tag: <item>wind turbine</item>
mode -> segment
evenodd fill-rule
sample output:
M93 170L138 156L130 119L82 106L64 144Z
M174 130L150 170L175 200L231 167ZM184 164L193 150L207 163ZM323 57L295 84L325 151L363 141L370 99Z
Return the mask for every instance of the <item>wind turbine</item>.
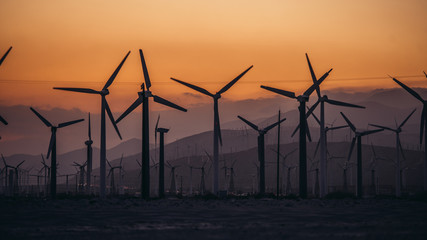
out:
M403 150L400 139L400 134L402 130L402 128L408 120L413 114L416 110L415 108L405 119L398 127L396 122L396 128L392 128L380 125L373 124L369 124L369 125L385 130L391 131L395 133L396 135L396 149L395 180L396 187L395 190L395 195L398 197L402 196L401 195L401 187L400 178L401 180L400 173L401 165L400 158L400 154L403 154Z
M7 164L6 160L3 155L2 153L1 155L2 159L5 167L4 167L3 171L5 171L5 184L6 192L7 190L11 184L9 180L10 180L8 176L9 176L9 173L8 168L13 168L13 166Z
M176 168L178 168L181 166L179 165L171 165L167 160L167 165L171 170L170 174L171 176L171 183L169 193L175 195L177 190L176 185L175 176L175 172Z
M307 113L308 116L313 112L320 103L320 163L320 197L324 197L327 193L327 162L326 141L325 120L325 103L331 104L331 105L348 107L357 108L364 108L366 107L339 101L330 99L327 95L322 95L320 90L320 86L316 86L316 91L318 98L315 104L311 107ZM313 82L313 83L317 83L317 79L314 71L308 56L306 53L306 57L309 68Z
M78 183L79 188L79 192L82 193L83 193L84 189L84 182L85 168L88 163L87 160L84 164L80 164L76 162L72 162L75 163L72 165L79 168L79 185Z
M93 157L92 150L92 146L93 142L91 138L91 126L90 113L88 113L88 138L89 138L86 142L85 140L85 144L87 147L87 162L86 160L87 166L87 189L86 193L89 194L91 194L91 182L92 164L92 155Z
M125 117L141 104L142 104L142 168L141 191L141 197L148 200L150 193L150 172L149 135L149 98L152 97L155 102L156 102L175 109L186 112L187 110L167 100L155 95L150 91L151 83L149 76L148 71L142 50L140 48L139 52L144 76L144 80L145 84L141 84L141 90L138 94L138 97L135 101L116 121L117 124Z
M324 74L324 75L305 91L302 95L296 96L294 92L287 91L275 88L265 86L261 85L261 89L262 88L290 98L296 99L300 104L298 108L299 109L300 123L299 122L300 129L299 136L300 134L299 147L300 151L299 153L300 157L299 164L299 176L300 180L299 187L299 194L301 198L307 198L307 164L306 141L306 131L307 127L306 112L306 102L308 102L310 96L314 90L318 88L318 87L329 74L333 70L331 69Z
M163 128L159 128L158 126L160 118L160 114L159 117L158 117L155 129L155 138L157 142L157 133L161 134L160 135L160 144L159 163L159 198L163 198L164 196L164 134L168 132L169 130L170 129Z
M424 185L423 183L425 192L427 189L427 101L422 98L419 94L395 78L390 77L393 79L393 80L408 92L417 99L423 104L423 109L421 114L420 135L420 145L422 144L423 138L423 133L424 135ZM427 79L427 75L424 71L424 73Z
M213 166L214 170L213 177L213 193L218 195L219 185L219 151L218 140L222 146L222 139L220 126L219 111L218 101L225 92L230 88L254 66L252 65L217 92L214 95L205 89L183 81L174 78L170 78L173 80L190 88L208 96L212 97L214 102L214 119L213 142Z
M265 194L265 155L264 151L265 147L264 140L264 135L270 130L282 122L286 120L286 118L281 119L281 120L270 125L262 129L257 126L251 122L240 116L237 117L244 122L256 131L258 132L258 158L260 171L259 194L261 195Z
M43 171L44 169L44 181L46 195L48 193L49 189L48 182L50 178L50 172L51 168L46 164L45 159L43 155L44 154L41 154L42 160L41 164L42 162L43 167L40 171L39 173Z
M283 162L282 161L282 166L285 167L286 163L286 159L298 149L295 149L291 151L285 155L284 156L281 152L274 149L270 149L275 152L281 157ZM277 191L277 195L279 196L279 191ZM279 167L279 162L277 165L278 169ZM279 178L278 172L277 174L277 178ZM279 189L279 186L276 186L277 189ZM276 184L279 185L279 183ZM290 182L290 179L289 180Z
M56 135L57 129L59 129L79 122L84 121L84 119L80 119L61 123L56 126L51 124L50 122L34 109L35 108L30 107L31 111L48 127L50 127L51 131L51 135L50 142L47 154L47 159L49 159L50 155L52 155L51 160L51 175L50 188L52 198L55 198L56 194L56 172L57 168L56 157Z
M84 88L60 88L54 87L54 89L61 90L76 92L92 94L99 94L101 97L101 128L100 151L100 197L103 198L105 197L106 181L105 174L106 176L106 139L105 112L106 112L120 139L122 139L107 101L106 97L109 93L108 87L111 85L118 74L122 66L130 53L130 50L110 77L100 92L92 89Z
M228 190L230 193L234 193L235 192L234 177L235 175L234 170L234 166L237 161L237 159L235 159L232 163L229 169L230 169L230 175L229 186Z
M11 46L2 57L0 60L0 67L1 65L5 59L7 55L8 55L12 48L12 46Z
M122 156L120 161L120 165L118 166L113 167L107 159L107 162L110 168L107 178L108 177L111 175L110 182L110 190L112 195L115 194L116 194L116 189L114 177L114 171L115 169L119 169L119 180L121 176L122 165L123 155Z
M356 196L360 198L361 197L363 196L363 180L362 176L363 172L362 163L362 137L365 136L379 132L385 130L383 129L372 130L362 131L358 131L351 121L341 112L340 112L342 116L349 126L354 133L355 135L351 143L351 145L347 161L349 161L356 142L357 140L357 187Z

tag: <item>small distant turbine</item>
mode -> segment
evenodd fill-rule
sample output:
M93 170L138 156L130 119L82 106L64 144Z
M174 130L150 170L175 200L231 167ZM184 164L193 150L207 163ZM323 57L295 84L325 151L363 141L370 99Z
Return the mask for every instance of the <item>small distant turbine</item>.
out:
M286 118L281 119L281 120L270 125L262 129L257 126L251 122L240 116L237 117L244 122L256 131L258 132L258 158L260 170L259 194L263 195L264 193L265 195L265 154L264 152L265 148L264 137L267 132L282 122L286 120Z
M396 122L396 128L392 128L384 126L373 124L369 124L369 125L385 130L391 131L395 133L396 135L396 152L395 173L395 185L396 183L395 194L398 197L402 196L401 195L401 185L402 185L400 181L401 180L400 171L401 167L400 154L403 154L403 150L400 139L400 133L402 132L402 128L408 120L413 114L416 110L415 108L405 119L398 127Z
M363 180L362 176L363 172L362 163L362 137L365 136L383 131L384 129L371 130L365 131L358 131L351 121L341 112L340 112L342 116L347 123L351 129L355 134L355 135L351 143L351 145L347 161L349 162L353 150L356 142L357 140L357 189L356 196L360 198L361 197L363 197Z

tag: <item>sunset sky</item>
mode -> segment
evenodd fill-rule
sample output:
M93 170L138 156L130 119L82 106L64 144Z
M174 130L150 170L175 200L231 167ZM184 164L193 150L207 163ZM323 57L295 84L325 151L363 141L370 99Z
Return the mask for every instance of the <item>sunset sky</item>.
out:
M427 0L402 0L350 1L335 0L319 1L315 0L297 1L274 0L258 1L247 0L217 1L184 0L176 1L130 1L94 0L90 1L22 0L1 0L0 5L0 52L2 56L11 45L12 50L0 68L0 105L26 104L44 108L59 107L70 108L77 107L86 111L97 110L101 100L97 96L55 91L51 87L88 87L100 90L128 50L133 51L110 89L109 101L113 111L120 112L135 100L142 80L142 72L137 49L143 49L152 81L154 93L185 106L210 99L192 94L196 92L179 85L168 78L173 77L199 85L214 93L249 66L254 65L253 69L222 97L232 100L273 96L258 86L262 84L301 93L311 82L304 54L308 53L316 72L319 77L330 68L335 68L323 85L323 89L343 88L351 90L398 87L395 83L387 78L387 74L397 76L410 86L427 87L427 81L421 71L427 71Z

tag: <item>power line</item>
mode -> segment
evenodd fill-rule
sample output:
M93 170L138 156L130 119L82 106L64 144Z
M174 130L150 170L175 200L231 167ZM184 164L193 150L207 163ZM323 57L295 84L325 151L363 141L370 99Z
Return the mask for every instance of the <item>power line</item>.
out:
M70 83L75 84L100 84L104 82L86 81L65 81L43 80L20 80L0 79L0 84L61 84L66 84ZM361 81L378 80L382 80L391 79L387 76L377 76L375 77L355 77L333 78L327 79L328 82L345 81ZM302 82L306 83L307 79L285 79L281 80L266 80L258 81L252 80L242 81L238 84L254 84L262 82L263 83L270 83L293 82ZM142 83L138 82L123 81L119 81L114 83L120 85L139 85ZM424 75L404 75L400 76L392 76L398 78L423 78L424 81ZM198 82L196 81L191 83L198 84L202 83L207 84L218 84L221 82L213 81L208 81ZM159 81L155 84L174 84L174 81Z

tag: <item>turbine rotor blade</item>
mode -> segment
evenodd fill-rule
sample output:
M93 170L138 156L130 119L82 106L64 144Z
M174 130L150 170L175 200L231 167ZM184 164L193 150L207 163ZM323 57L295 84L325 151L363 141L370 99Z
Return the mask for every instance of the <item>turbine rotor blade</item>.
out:
M383 129L388 130L395 132L396 132L396 130L391 128L379 125L373 124L368 124L368 125Z
M50 155L52 151L53 145L55 144L56 140L56 134L52 132L50 141L48 149L47 156L46 158L49 159Z
M100 92L92 89L86 88L71 88L57 87L52 88L56 90L61 90L68 91L84 93L95 94L100 94Z
M335 130L343 128L346 128L350 126L347 125L345 125L343 126L332 127L328 129L330 130Z
M139 49L139 52L142 66L144 78L145 85L148 91L151 86L151 83L148 72L148 68L147 68L145 60L142 49Z
M244 75L254 66L252 65L230 82L219 91L218 90L218 94L221 94L225 92L230 88Z
M157 138L158 126L160 118L160 114L159 113L155 127L155 144L157 144Z
M213 97L214 95L208 91L202 88L191 84L174 78L171 78L171 80L175 81L192 89L209 96Z
M398 137L398 146L400 149L401 154L404 161L406 161L406 156L404 155L404 151L400 140L400 136L398 135L397 139Z
M309 141L310 142L312 142L311 134L309 128L307 121L306 123L306 134Z
M398 80L394 78L392 78L393 80L408 92L412 95L419 100L424 103L424 99L416 92Z
M130 51L129 51L121 62L110 77L104 86L103 89L104 90L106 89L112 84L120 70L130 53Z
M291 135L291 137L295 137L294 136L299 129L300 127L299 123Z
M309 96L310 96L313 91L318 87L320 86L320 85L325 79L333 69L332 68L327 72L315 83L306 90L303 95L308 97Z
M312 112L311 114L318 124L321 125L321 123L317 116L313 113L315 112Z
M357 108L363 108L363 109L366 107L362 106L361 106L353 104L343 102L330 99L326 99L325 101L330 104L340 106L350 107Z
M307 53L305 54L306 56L307 62L308 64L312 79L314 84L317 82L317 79L313 69ZM316 93L317 91L318 98L321 98L320 89L318 85L316 88Z
M316 102L312 107L310 107L306 114L306 118L308 118L313 112L320 102L319 100L317 101Z
M138 97L134 102L116 121L116 123L118 123L125 117L130 113L143 102L143 98L142 97Z
M281 120L270 125L265 128L264 129L265 132L267 132L279 124L286 120L286 118L285 118L281 119Z
M313 157L314 159L316 157L317 153L320 143L320 137L319 140L316 145L315 151Z
M296 99L296 96L294 92L287 91L279 89L266 86L261 85L260 87L269 91L275 92L276 93L287 97Z
M80 119L76 120L62 123L61 122L58 126L58 128L62 128L76 123L84 121L84 119Z
M405 124L413 114L416 110L415 108L407 117L399 126L399 128L403 127Z
M344 119L352 130L354 132L356 132L356 128L351 122L344 114L345 113L340 112L340 113L343 117Z
M0 116L0 123L1 121L4 125L8 125L8 123L4 118Z
M20 165L22 165L25 161L24 159L23 161L19 163L16 167L16 169L20 167Z
M121 140L122 140L122 138L118 128L116 124L113 116L109 106L107 100L105 100L105 108L108 116L116 131L116 132Z
M240 116L237 117L244 122L252 128L257 131L259 130L257 126L251 122Z
M187 111L186 109L171 102L158 96L154 95L153 98L155 102L171 107L184 112L188 112Z
M11 46L2 57L0 60L0 66L5 59L11 50L12 48L12 46Z
M364 136L372 134L379 132L384 131L384 129L377 129L375 130L365 131L361 133L360 132L360 136Z
M33 114L34 112L36 116L48 127L52 127L52 124L39 113L34 109L35 108L30 107L31 111L33 111Z

